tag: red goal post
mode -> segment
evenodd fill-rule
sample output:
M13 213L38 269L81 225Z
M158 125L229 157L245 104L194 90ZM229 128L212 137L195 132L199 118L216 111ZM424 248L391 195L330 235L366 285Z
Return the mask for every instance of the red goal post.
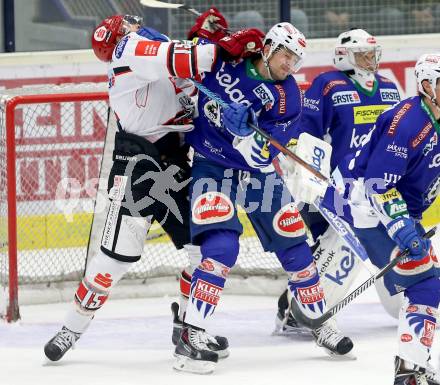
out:
M106 133L110 140L115 127L113 119L108 119L108 96L104 84L70 85L60 87L19 89L2 91L0 98L0 285L0 315L9 322L20 319L19 300L22 287L38 285L46 291L57 282L79 281L82 277L88 250L90 259L93 253L93 241L99 242L102 229L98 224L92 228L92 223L99 223L99 218L105 216L106 178L102 171L107 171L111 162L112 143L105 143ZM145 280L157 277L170 276L175 277L187 262L184 254L175 250L162 229L157 227L150 232L143 257L127 274L124 278ZM284 273L275 257L263 251L244 215L239 215L245 222L239 259L233 273L242 277L253 275L277 276ZM309 83L300 83L301 89L306 89ZM102 157L105 165L101 171Z

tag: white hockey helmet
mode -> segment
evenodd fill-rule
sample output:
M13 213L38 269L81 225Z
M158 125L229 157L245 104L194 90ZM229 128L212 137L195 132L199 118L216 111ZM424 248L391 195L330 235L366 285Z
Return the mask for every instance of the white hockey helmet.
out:
M344 32L338 36L333 58L334 64L339 71L348 71L352 70L356 72L360 72L375 73L378 68L381 55L381 47L377 43L375 37L371 35L363 29L352 29L352 30ZM369 66L361 65L364 63L359 63L360 59L363 55L369 55L371 51L374 52L374 56L367 59L364 61L370 61Z
M421 94L425 95L437 104L438 104L435 100L435 96L436 94L435 89L437 86L437 82L440 77L440 53L434 53L430 54L425 54L420 57L417 62L415 66L415 75L417 80L418 90ZM433 93L433 97L429 96L425 91L422 84L425 79L429 82L431 89Z
M294 53L298 57L292 68L293 72L297 72L302 65L305 57L306 40L303 34L291 24L286 22L276 24L269 30L264 39L263 45L270 44L270 49L267 55L262 54L264 62L267 63L269 59L279 48L283 47Z

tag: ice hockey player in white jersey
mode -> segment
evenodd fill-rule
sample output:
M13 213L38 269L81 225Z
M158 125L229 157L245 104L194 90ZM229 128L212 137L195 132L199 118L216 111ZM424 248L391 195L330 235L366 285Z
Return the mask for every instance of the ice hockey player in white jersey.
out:
M195 77L206 71L210 71L218 57L239 58L247 48L250 41L253 48L261 47L261 32L253 30L243 30L237 37L234 33L225 42L219 37L217 44L195 45L188 41L172 41L166 36L152 29L142 27L142 17L128 15L115 15L104 20L94 31L92 38L92 47L97 57L108 64L108 81L110 105L116 116L119 130L116 134L112 168L109 175L108 188L110 203L100 248L97 254L87 265L84 277L75 294L73 303L65 318L63 327L45 346L44 351L47 358L52 361L58 361L72 347L88 327L96 312L107 300L111 290L134 263L140 259L146 236L153 221L159 222L178 249L185 248L188 254L191 266L197 266L200 261L200 251L198 247L191 245L189 233L188 172L187 146L183 145L182 134L193 129L192 119L194 110L193 89L187 78ZM207 344L221 356L227 356L227 340L223 337L212 337L206 333ZM183 273L182 281L191 279L191 270ZM175 329L180 327L177 313ZM182 299L185 295L185 284L183 288ZM208 12L205 17L214 17Z

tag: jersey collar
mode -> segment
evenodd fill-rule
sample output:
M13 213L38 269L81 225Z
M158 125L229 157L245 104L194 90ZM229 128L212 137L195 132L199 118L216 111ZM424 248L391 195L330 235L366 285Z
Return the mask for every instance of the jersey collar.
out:
M439 133L440 135L440 125L438 121L435 118L433 114L430 109L424 101L422 97L421 98L421 106L423 110L427 113L438 135Z
M246 75L250 78L255 80L273 83L276 81L269 79L267 79L263 78L258 72L251 59L249 58L245 60L246 68Z
M375 77L374 82L372 90L370 91L364 88L355 80L348 75L344 73L344 74L354 85L357 91L358 91L370 97L374 95L376 92L378 88L378 82L376 78Z

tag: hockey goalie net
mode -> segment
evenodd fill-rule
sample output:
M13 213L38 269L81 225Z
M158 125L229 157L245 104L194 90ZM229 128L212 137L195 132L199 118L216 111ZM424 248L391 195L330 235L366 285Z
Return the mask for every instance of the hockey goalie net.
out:
M22 89L3 92L0 101L0 283L2 288L0 313L9 322L19 318L19 302L21 289L37 285L45 291L56 284L68 281L79 281L82 277L87 257L91 258L99 246L103 222L106 211L106 174L111 164L112 138L115 125L108 108L108 98L104 85L73 85L40 89ZM176 276L187 263L185 253L176 250L159 226L153 227L148 236L141 261L135 264L124 279L146 281L157 277ZM242 237L240 255L232 273L243 276L260 275L277 276L283 272L275 256L264 253L246 217L242 215L245 231Z

